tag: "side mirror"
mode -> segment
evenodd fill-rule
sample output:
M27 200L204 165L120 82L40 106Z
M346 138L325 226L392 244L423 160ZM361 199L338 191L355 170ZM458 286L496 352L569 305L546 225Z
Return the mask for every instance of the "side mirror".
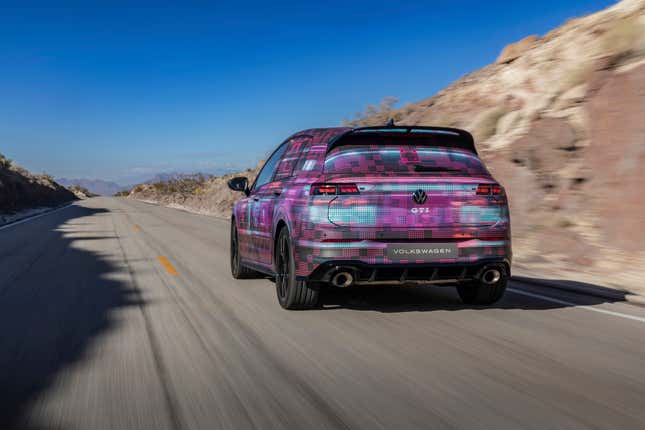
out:
M226 182L229 188L234 191L243 192L248 196L250 192L248 185L248 179L245 177L235 177Z

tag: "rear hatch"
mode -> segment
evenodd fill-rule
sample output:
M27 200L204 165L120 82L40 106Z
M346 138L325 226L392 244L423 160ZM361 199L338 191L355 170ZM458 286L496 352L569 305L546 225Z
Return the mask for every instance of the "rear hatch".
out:
M462 148L437 147L413 144L367 144L363 143L339 145L331 149L326 157L324 171L324 183L337 185L337 196L329 203L328 214L329 220L336 225L361 229L377 229L381 232L377 237L428 238L423 232L432 229L449 229L453 236L468 228L484 228L492 226L505 215L506 204L502 189L496 184L476 154Z

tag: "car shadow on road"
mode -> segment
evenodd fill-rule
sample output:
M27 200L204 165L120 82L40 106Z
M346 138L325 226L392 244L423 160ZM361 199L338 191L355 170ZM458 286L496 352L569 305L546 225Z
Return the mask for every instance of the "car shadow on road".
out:
M511 282L505 296L497 303L486 306L468 305L461 302L455 287L441 286L368 286L344 288L324 288L321 294L321 307L324 311L338 308L367 311L375 311L387 313L416 312L425 312L441 310L456 311L468 309L504 309L545 310L569 307L572 306L564 303L556 303L520 293L514 292L516 286ZM595 296L586 295L579 297L581 305L592 305L624 301L619 299L614 300ZM557 295L559 290L553 290L551 295ZM537 294L545 294L544 289ZM546 294L550 295L547 289Z
M77 206L72 207L33 222L0 232L0 272L0 310L0 428L37 429L43 427L65 428L63 411L55 411L59 419L52 423L34 422L32 414L40 408L38 400L70 366L84 359L92 344L115 326L113 314L118 308L141 305L138 293L126 283L116 280L113 274L122 270L100 253L84 250L72 243L80 239L66 234L62 226L67 222L98 216L107 216L107 210Z

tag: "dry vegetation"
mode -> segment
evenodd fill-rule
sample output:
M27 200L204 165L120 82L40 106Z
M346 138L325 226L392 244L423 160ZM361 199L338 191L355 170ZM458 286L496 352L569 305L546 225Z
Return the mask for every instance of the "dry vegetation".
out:
M2 154L0 152L0 169L8 169L10 168L12 164L12 160L9 159Z
M400 110L396 110L394 106L399 100L397 97L387 96L381 100L378 106L368 105L364 111L356 113L353 120L343 120L343 125L351 125L356 122L365 120L369 118L372 120L382 121L382 125L395 116L400 116L400 112L403 110L411 111L411 106L407 105Z
M202 175L198 175L195 177L190 177L175 179L153 183L150 185L158 192L164 194L169 194L178 193L184 195L194 195L199 194L206 182L207 178Z
M249 169L243 172L216 177L207 177L200 175L191 176L149 184L138 184L126 195L131 198L160 203L166 205L199 213L225 217L229 216L233 204L241 195L228 189L226 182L234 176L246 176L252 182L262 164L261 161L255 169Z
M98 196L97 194L90 192L87 188L77 185L73 185L67 187L77 198L81 199L85 199Z
M30 172L16 164L0 153L0 213L8 214L18 211L37 207L56 206L76 198L74 194L65 188L56 183L51 176L46 174L38 175L31 174Z

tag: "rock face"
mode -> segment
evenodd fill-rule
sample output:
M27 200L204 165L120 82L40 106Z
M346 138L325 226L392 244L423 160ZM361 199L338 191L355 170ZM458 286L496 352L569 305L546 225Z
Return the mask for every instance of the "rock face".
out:
M554 276L571 278L576 269L585 282L608 284L621 288L641 284L645 261L645 175L639 174L645 164L645 0L624 0L598 13L569 21L541 38L529 37L506 47L495 63L467 75L434 96L398 109L367 116L348 125L381 125L391 118L400 124L453 126L469 130L474 134L480 154L495 176L506 187L511 207L516 267L537 268Z
M534 35L532 35L524 38L519 41L506 46L502 51L496 61L497 64L503 64L512 62L518 58L527 51L535 46L539 42L540 38Z
M584 155L586 165L590 172L589 192L594 213L597 215L599 230L602 234L602 240L609 245L633 251L643 250L645 246L645 178L643 172L645 165L645 63L631 70L608 75L597 91L589 101L588 107L590 130L590 143Z

